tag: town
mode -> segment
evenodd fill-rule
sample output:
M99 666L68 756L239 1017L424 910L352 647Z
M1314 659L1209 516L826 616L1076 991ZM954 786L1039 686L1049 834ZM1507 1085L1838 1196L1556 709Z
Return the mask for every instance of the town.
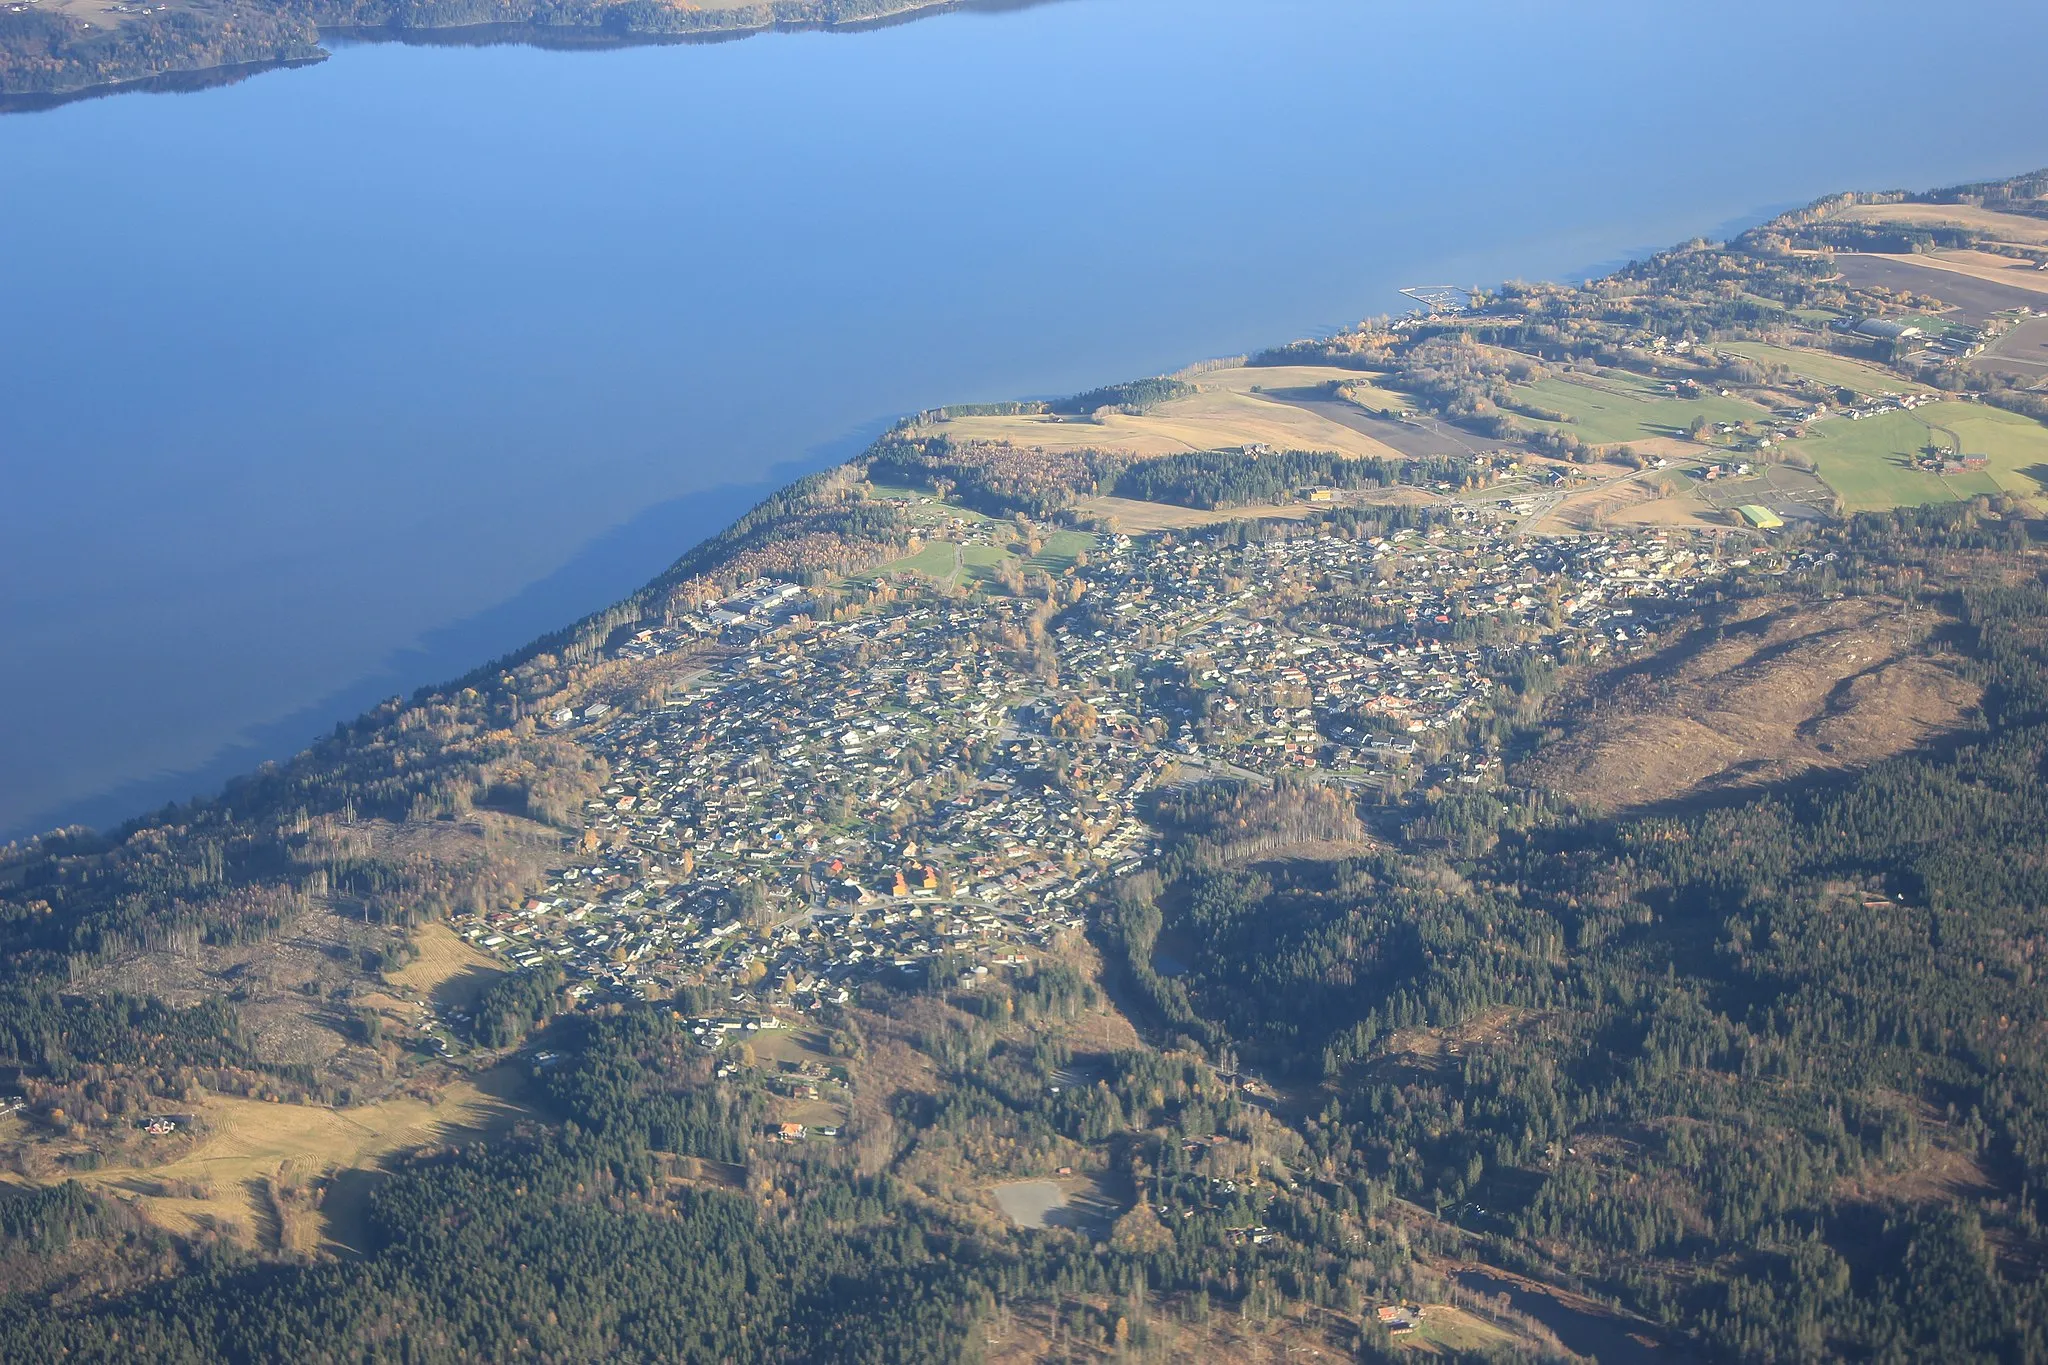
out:
M667 997L690 985L740 1012L697 1023L707 1047L740 1028L774 1026L770 1007L812 1011L878 977L954 991L1031 962L1085 925L1092 893L1159 855L1159 834L1147 822L1148 792L1208 779L1266 783L1288 773L1346 786L1361 803L1385 805L1420 787L1499 781L1490 716L1533 672L1640 652L1705 583L1738 569L1777 573L1795 561L1767 548L1682 530L1533 539L1462 505L1432 509L1398 530L1342 513L1291 526L1098 535L1056 582L1042 577L1034 593L922 591L914 581L835 621L807 589L765 578L665 629L643 630L615 650L624 659L714 649L716 658L657 704L634 709L599 701L554 711L548 722L605 758L611 782L589 806L581 854L520 908L469 916L456 924L465 937L515 967L560 966L575 998Z

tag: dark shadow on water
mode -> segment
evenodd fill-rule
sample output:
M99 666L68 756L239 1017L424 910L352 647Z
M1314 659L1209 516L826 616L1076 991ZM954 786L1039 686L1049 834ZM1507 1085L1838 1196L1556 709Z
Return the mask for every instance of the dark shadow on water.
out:
M81 101L134 93L183 94L229 86L267 72L313 65L325 60L329 54L322 52L317 55L294 59L236 64L193 71L171 72L65 92L0 94L0 114L41 112Z
M450 680L621 599L662 573L688 550L718 532L769 495L804 475L841 464L865 450L893 419L876 419L837 439L810 449L803 458L772 467L761 481L708 488L652 506L586 545L565 565L497 605L429 632L415 645L395 652L362 676L313 703L258 728L193 769L139 779L31 817L15 830L0 830L0 841L69 825L109 828L172 802L215 793L231 779L267 761L296 754L325 731L387 699Z
M320 30L320 41L333 46L376 43L447 47L527 46L546 50L577 51L732 42L764 33L813 31L855 33L886 29L943 14L998 14L1071 2L1067 0L952 0L946 3L867 20L844 22L785 22L747 28L710 29L678 33L637 32L601 26L576 27L523 23L484 23L446 27L334 26ZM191 93L231 85L266 72L316 64L331 55L325 50L300 57L163 73L59 92L0 94L0 114L39 112L86 100L133 93Z
M1071 2L1067 0L953 0L947 3L867 20L840 22L783 22L760 26L664 33L595 26L563 26L523 23L484 23L443 27L413 27L398 25L329 27L320 31L323 43L395 43L413 46L457 47L528 46L547 50L582 51L637 47L715 44L737 41L764 33L812 32L859 33L891 28L943 14L996 14Z

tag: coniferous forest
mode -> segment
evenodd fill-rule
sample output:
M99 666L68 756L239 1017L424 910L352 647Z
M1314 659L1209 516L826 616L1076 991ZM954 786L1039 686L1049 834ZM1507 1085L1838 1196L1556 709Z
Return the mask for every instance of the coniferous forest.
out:
M1500 311L1336 334L1262 358L1369 373L1470 434L1518 439L1513 458L1379 460L1248 446L1151 457L894 428L857 461L785 488L629 599L450 684L391 701L221 792L102 833L69 828L0 851L0 1360L875 1362L1258 1358L1567 1360L2031 1362L2048 1355L2048 710L2048 526L2006 494L1748 530L1543 538L1482 524L1469 492L1542 451L1621 482L1648 462L1562 433L1523 398L1540 365L1658 369L1667 339L1680 386L1748 383L1707 344L1793 305L1851 304L1816 253L1863 233L1793 214L1726 247L1687 246L1582 289L1516 286ZM1744 752L1726 780L1604 805L1557 779L1588 752L1663 723L1730 724L1738 683L1840 650L1797 772ZM371 1120L421 1111L375 1152L219 1188L189 1172L241 1130ZM1868 761L1832 761L1886 667L1875 640L1962 700ZM1138 414L1188 397L1190 383L1158 379L990 415ZM1148 504L1165 529L1123 531L1102 499ZM692 980L636 973L659 933ZM491 1082L495 1119L430 1124L437 1105L481 1104ZM1783 622L1854 620L1861 635L1776 636ZM2002 381L1977 397L2019 418L2037 397ZM1056 1219L1002 1201L1018 1186L1057 1193ZM574 952L541 953L535 925L557 911ZM1041 916L998 942L998 910L1023 899ZM1743 668L1704 676L1697 662L1745 639ZM1801 408L1828 400L1788 374L1770 377ZM1599 629L1570 631L1570 603L1597 601Z

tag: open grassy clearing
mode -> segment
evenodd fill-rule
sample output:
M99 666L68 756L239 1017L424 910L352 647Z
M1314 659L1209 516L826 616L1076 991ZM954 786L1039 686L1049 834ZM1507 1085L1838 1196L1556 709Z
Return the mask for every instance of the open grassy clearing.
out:
M1548 428L1572 432L1587 441L1602 444L1626 443L1649 438L1682 437L1693 418L1704 417L1710 422L1751 422L1764 416L1763 410L1743 400L1716 396L1686 399L1663 395L1646 383L1604 378L1596 383L1548 377L1518 389L1532 405L1565 413L1572 420L1568 423L1542 422Z
M1796 374L1833 387L1847 387L1860 394L1925 392L1927 388L1891 372L1847 358L1811 349L1778 346L1756 342L1731 342L1721 345L1721 350L1766 364L1781 365Z
M1837 419L1818 426L1815 434L1788 447L1812 459L1822 478L1842 497L1849 512L1954 501L2004 491L2038 503L2048 482L2048 427L2019 415L1977 404L1941 403L1908 412L1889 413L1855 422ZM1988 457L1988 468L1943 476L1915 468L1913 463L1930 444Z
M853 576L858 581L869 581L903 573L913 573L937 580L950 580L954 575L959 562L960 546L953 541L940 540L930 542L914 554L862 572Z
M969 544L960 547L961 581L988 582L994 580L996 568L1006 562L1021 563L1021 559L1004 548L986 544Z
M913 504L909 514L914 522L940 522L958 519L974 525L986 522L991 519L977 511L938 499L932 489L874 483L867 483L868 497L876 501L907 500Z
M480 993L506 972L501 964L457 936L445 923L433 922L421 927L411 938L420 955L404 967L385 976L388 984L397 989L415 992L422 997L466 1011Z
M1846 220L1927 228L1942 226L1954 226L1982 233L1999 240L2032 245L2048 245L2048 221L1966 205L1899 203L1854 205L1842 211L1838 217Z
M1080 555L1094 550L1097 539L1095 533L1079 531L1058 531L1048 538L1043 548L1028 562L1035 567L1058 573L1072 567Z
M993 581L998 566L1006 562L1025 562L1005 548L988 544L936 540L927 544L917 553L853 575L853 581L869 582L905 573L916 574L937 582L956 584Z
M1469 1311L1449 1304L1423 1305L1415 1311L1415 1331L1396 1338L1396 1345L1427 1355L1495 1351L1521 1344L1522 1338L1502 1327L1497 1326Z
M277 1237L267 1182L321 1177L351 1170L369 1172L390 1154L418 1146L500 1131L525 1112L517 1100L521 1078L509 1064L475 1078L456 1081L426 1099L413 1094L348 1110L210 1095L191 1108L208 1130L195 1147L174 1161L149 1167L111 1166L76 1176L83 1182L128 1200L153 1221L173 1231L190 1234L210 1226L246 1238ZM321 1241L345 1240L349 1190L362 1182L338 1182L319 1212Z

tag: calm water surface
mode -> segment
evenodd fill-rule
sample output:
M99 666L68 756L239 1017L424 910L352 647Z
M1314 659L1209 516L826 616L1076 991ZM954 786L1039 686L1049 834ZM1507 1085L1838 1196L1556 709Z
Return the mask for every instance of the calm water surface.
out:
M454 673L630 589L772 482L852 453L893 415L940 402L1064 392L1259 346L1403 306L1398 286L1575 273L1847 186L1924 185L2048 164L2048 6L1920 6L1876 0L1698 6L1367 0L1062 0L870 31L591 52L356 44L321 66L193 95L106 98L0 120L0 829L119 818L296 746L376 698Z

